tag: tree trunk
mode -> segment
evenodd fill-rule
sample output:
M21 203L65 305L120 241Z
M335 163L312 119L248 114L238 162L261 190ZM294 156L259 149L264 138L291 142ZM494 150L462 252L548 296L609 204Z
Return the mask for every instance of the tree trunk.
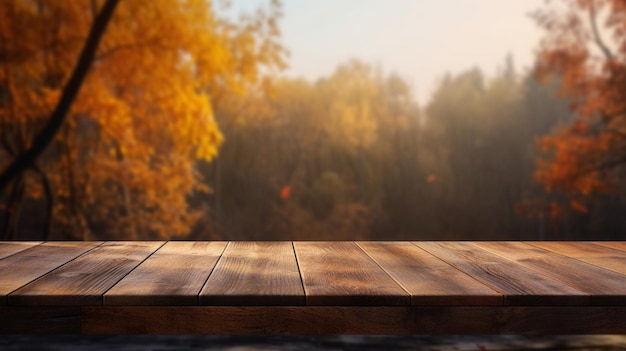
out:
M48 146L60 129L73 102L79 91L92 63L101 38L104 33L116 6L119 0L107 0L101 11L92 24L86 43L82 51L72 74L68 82L63 91L59 101L49 120L43 128L34 139L32 145L24 152L19 155L0 175L0 194L2 194L6 186L13 180L20 176L26 169L30 167L33 163Z
M17 225L18 221L25 188L24 179L21 175L15 182L8 200L5 212L5 219L2 230L2 236L3 240L11 240L17 238Z
M44 229L43 236L44 240L51 240L51 233L54 203L54 197L51 185L47 176L39 166L36 163L32 168L40 177L42 185L46 199L46 221Z

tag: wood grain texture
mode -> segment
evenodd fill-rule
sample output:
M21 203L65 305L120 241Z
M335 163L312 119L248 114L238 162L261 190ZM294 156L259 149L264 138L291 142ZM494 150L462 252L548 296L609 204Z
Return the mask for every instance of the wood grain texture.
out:
M436 256L453 265L457 268L503 293L506 305L589 305L591 301L589 295L527 268L465 242L420 242L415 244Z
M569 257L623 274L626 274L626 252L595 244L588 242L528 242L528 244Z
M480 242L475 245L527 267L586 293L591 294L593 305L626 305L626 276L607 269L602 268L568 257L521 242Z
M10 294L8 298L8 305L70 306L83 305L102 305L102 295L146 258L161 246L164 242L128 242L107 242L84 255Z
M559 307L549 306L514 307L510 306L458 306L454 307L418 306L375 307L369 306L249 306L245 307L205 306L123 307L83 307L82 330L84 334L279 334L313 335L318 334L384 334L388 335L417 334L541 334L549 335L561 334L623 334L626 329L626 307L604 306L563 306Z
M600 242L591 242L594 244L611 248L618 250L625 251L626 253L626 242L622 241L617 242L615 241L610 242L606 241L601 241L603 242L598 241Z
M411 305L503 305L503 295L490 288L445 262L420 248L408 242L357 242L359 246L407 291L411 294Z
M42 242L7 241L6 241L4 242L0 242L0 259L7 257L19 252L35 246L41 244Z
M175 241L167 243L120 281L104 295L104 305L197 305L199 293L222 253L227 244L226 242L208 242Z
M230 242L208 279L200 294L199 299L201 305L301 305L305 302L301 279L291 242Z
M98 242L48 242L22 251L0 260L0 305L6 305L7 301L7 295L34 280L101 244Z
M353 242L294 242L297 257L305 289L307 305L410 305L410 294L402 288L361 249Z
M619 243L459 242L234 242L228 243L190 242L132 242L49 242L27 248L0 259L0 295L8 305L0 306L0 333L168 334L501 334L522 333L545 334L623 334L626 330L626 274L621 274L626 253ZM126 304L122 306L101 305L105 295L105 302ZM173 306L198 302L204 306Z

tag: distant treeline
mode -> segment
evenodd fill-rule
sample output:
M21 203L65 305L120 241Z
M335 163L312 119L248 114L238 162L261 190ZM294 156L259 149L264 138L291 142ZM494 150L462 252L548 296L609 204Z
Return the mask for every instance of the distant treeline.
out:
M539 138L571 123L573 117L569 100L558 96L558 79L541 83L530 74L516 73L511 59L507 59L494 77L488 77L478 69L445 75L426 106L419 106L409 83L400 75L383 73L380 69L356 60L340 65L332 75L312 82L301 79L277 79L270 90L223 97L215 105L215 116L224 139L217 157L210 162L197 161L196 168L207 190L188 193L189 211L202 214L187 229L189 236L169 236L148 231L136 235L143 239L169 238L247 240L480 240L619 239L624 227L625 202L618 193L594 198L592 207L576 210L563 194L547 192L534 178L537 161L546 156L540 149ZM18 231L20 239L40 239L44 220L42 198L30 198L23 206ZM107 234L106 227L90 227L92 238L126 238ZM53 238L72 238L68 233L55 232ZM89 134L89 124L81 133Z
M339 66L333 75L313 82L296 79L281 79L267 100L253 95L242 101L225 103L215 114L226 139L216 160L200 167L214 193L196 201L209 201L212 216L192 235L196 238L274 240L282 239L323 240L371 239L376 240L518 239L533 240L548 239L619 238L624 228L624 201L618 194L594 198L594 207L576 210L563 195L548 192L533 179L537 161L546 155L540 151L539 138L571 122L570 101L558 96L558 80L540 83L530 74L518 74L510 58L504 62L496 77L488 78L478 69L445 76L427 105L420 109L408 82L396 74L386 75L372 66L356 61Z

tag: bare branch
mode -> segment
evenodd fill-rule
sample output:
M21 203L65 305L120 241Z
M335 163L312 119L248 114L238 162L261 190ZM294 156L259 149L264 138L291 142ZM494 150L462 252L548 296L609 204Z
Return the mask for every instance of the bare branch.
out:
M589 8L589 18L593 36L594 40L596 44L603 53L607 60L611 60L615 57L608 47L603 40L599 32L597 24L597 14L594 2L596 0L588 0Z

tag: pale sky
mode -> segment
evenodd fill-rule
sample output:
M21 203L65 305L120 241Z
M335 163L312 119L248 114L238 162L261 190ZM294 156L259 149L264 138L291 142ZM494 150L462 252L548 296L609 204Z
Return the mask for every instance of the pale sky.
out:
M331 74L337 65L351 58L357 58L369 63L379 64L385 72L396 72L405 77L416 91L419 104L425 104L440 78L447 72L456 73L478 66L491 76L503 62L508 52L512 54L518 71L523 71L530 68L541 33L528 13L544 5L544 0L283 0L283 17L280 23L284 45L290 50L288 76L301 76L312 80ZM248 9L258 5L260 1L240 0L234 2L235 8Z

